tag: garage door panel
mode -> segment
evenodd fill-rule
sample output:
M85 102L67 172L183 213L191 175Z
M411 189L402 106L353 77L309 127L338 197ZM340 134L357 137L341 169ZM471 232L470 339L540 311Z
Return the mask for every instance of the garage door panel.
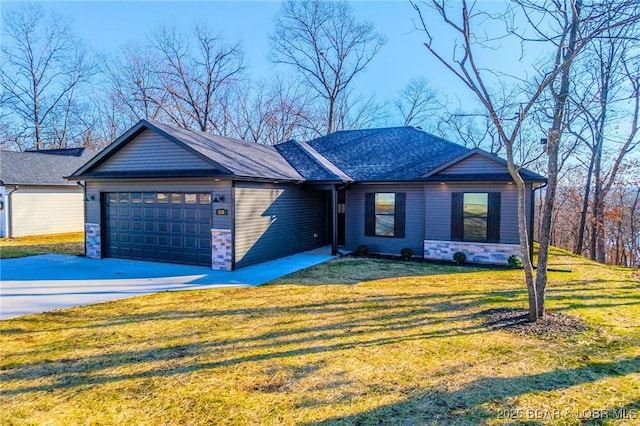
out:
M105 222L107 228L106 256L202 265L211 265L211 228L212 208L210 194L190 193L110 193L105 196L105 211L107 216Z

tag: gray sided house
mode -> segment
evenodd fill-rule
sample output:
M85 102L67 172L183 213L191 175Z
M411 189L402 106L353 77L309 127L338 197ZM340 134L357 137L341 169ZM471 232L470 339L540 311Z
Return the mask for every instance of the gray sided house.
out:
M350 251L365 243L373 252L397 254L407 246L420 258L451 260L454 251L465 251L470 261L505 264L509 255L519 253L517 222L517 192L503 160L478 149L471 150L411 127L346 131L337 132L308 142L288 141L272 147L179 128L143 120L70 176L69 180L86 182L86 217L85 222L87 255L95 258L112 257L203 265L218 270L229 270L328 245L335 254L341 246ZM527 205L531 206L534 187L546 182L542 176L523 170L521 174L527 185Z
M20 152L0 151L0 237L15 237L74 232L82 232L84 228L84 207L83 188L75 183L64 178L90 159L96 153L83 148L71 148Z

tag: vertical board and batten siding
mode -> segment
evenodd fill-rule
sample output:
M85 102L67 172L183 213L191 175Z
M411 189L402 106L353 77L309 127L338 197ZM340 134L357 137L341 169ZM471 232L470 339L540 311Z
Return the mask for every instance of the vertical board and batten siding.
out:
M508 172L505 166L480 155L475 154L441 171L436 175L467 174L481 174L504 173Z
M116 192L163 192L167 193L176 192L184 193L205 192L224 197L224 202L212 203L213 214L213 221L212 228L221 229L231 229L232 216L231 211L231 181L225 180L217 182L210 179L174 180L135 181L111 182L87 182L87 223L102 224L100 199L101 193ZM230 213L225 216L215 215L215 209L227 209Z
M82 187L75 186L43 187L31 187L21 186L19 190L14 192L11 196L12 235L16 237L34 235L39 235L78 232L84 231L84 208Z
M423 252L424 236L424 196L423 185L397 184L393 185L352 185L346 192L346 236L345 249L350 250L355 250L357 246L363 244L367 245L372 252L385 253L399 255L402 248L408 247L412 249L415 255L419 256ZM392 192L406 193L405 238L365 236L365 193Z
M425 220L424 224L426 232L425 239L430 240L451 241L451 218L452 192L501 192L500 211L500 243L511 244L519 244L519 237L517 219L517 188L515 184L499 183L494 184L488 183L475 184L471 183L451 183L443 184L425 184L424 195L426 203ZM531 198L531 185L527 184L526 213L529 214Z
M243 182L236 182L234 190L235 204L235 263L237 268L324 246L327 242L327 191L319 191L303 189L298 185L286 184L267 184Z
M103 163L98 165L94 171L103 172L136 170L134 171L166 170L212 170L216 168L200 157L150 129L146 129L112 155Z

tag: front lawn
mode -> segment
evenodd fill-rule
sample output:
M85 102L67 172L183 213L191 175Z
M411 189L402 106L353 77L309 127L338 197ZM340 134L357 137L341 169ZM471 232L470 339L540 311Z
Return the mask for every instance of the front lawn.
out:
M84 253L84 233L80 232L78 233L72 233L48 235L21 237L17 237L12 239L4 238L0 239L0 258L11 258L52 253L74 255L79 255Z
M487 313L494 309L524 307L526 298L520 271L486 269L358 259L339 259L259 288L164 293L0 322L1 424L90 424L207 425L300 424L309 425L428 424L457 425L498 424L640 424L640 285L629 270L601 266L554 250L554 266L574 272L552 272L547 304L550 311L576 316L586 321L591 330L566 337L539 338L491 328Z

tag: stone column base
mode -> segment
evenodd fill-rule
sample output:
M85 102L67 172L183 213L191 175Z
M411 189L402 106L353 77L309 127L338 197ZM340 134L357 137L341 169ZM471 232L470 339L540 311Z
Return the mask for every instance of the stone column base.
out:
M101 259L101 229L100 224L85 223L85 239L86 257L94 259Z
M211 268L212 270L227 271L232 271L232 238L230 230L218 229L211 229L212 243L212 261Z
M466 254L468 262L479 263L503 265L508 264L508 258L512 255L516 255L521 256L520 244L481 243L448 241L424 240L424 259L453 261L453 256L456 252L460 251Z

